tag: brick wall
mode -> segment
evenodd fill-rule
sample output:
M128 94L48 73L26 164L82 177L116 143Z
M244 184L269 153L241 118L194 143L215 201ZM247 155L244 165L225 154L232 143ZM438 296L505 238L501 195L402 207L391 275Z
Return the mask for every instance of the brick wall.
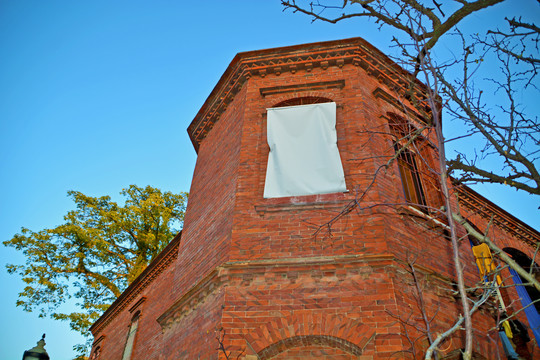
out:
M217 350L216 329L223 329L225 346L233 358L288 359L318 358L326 360L408 358L423 352L429 343L417 326L424 327L417 293L420 289L434 335L448 329L458 317L460 310L452 283L456 278L444 219L435 212L427 214L407 205L397 165L384 166L394 151L387 118L389 111L407 117L402 107L377 94L388 94L407 105L395 87L401 73L382 55L359 39L345 41L247 53L236 57L189 128L198 152L183 233L174 269L164 273L147 290L133 359L225 359ZM266 109L287 100L301 97L321 97L336 102L338 144L348 189L347 193L263 199L268 147L266 140ZM496 358L499 349L487 336L497 336L491 329L495 325L489 306L484 306L473 318L476 330L475 351L485 358ZM125 310L105 330L107 343L118 343L108 350L106 359L119 359L131 313ZM461 247L466 283L472 287L479 279L469 244L463 240ZM519 240L494 226L492 232L503 242L530 254L530 249ZM463 332L458 331L440 347L447 355L463 347ZM431 157L430 166L436 166L434 149L426 145L421 156ZM360 206L342 216L336 216L360 197ZM429 199L435 199L433 185L426 190ZM471 214L471 218L483 227L486 221ZM413 261L416 267L414 276L409 265ZM290 62L281 59L290 52ZM354 45L356 50L341 49ZM331 222L331 227L319 226Z
M194 173L184 222L183 239L179 252L175 286L180 294L188 290L217 266L228 259L233 221L233 212L236 193L239 161L240 144L243 122L243 114L245 103L244 89L234 100L201 145Z
M121 306L122 310L94 336L96 340L103 336L105 337L98 344L101 348L101 355L99 359L121 359L123 354L132 317L140 311L138 329L135 338L132 355L132 359L161 359L161 353L164 347L163 337L161 328L156 319L171 306L175 296L171 296L170 290L173 284L175 266L169 266L158 275L152 278L149 284L140 291L136 288L131 290L137 293L129 302L115 304L111 307Z

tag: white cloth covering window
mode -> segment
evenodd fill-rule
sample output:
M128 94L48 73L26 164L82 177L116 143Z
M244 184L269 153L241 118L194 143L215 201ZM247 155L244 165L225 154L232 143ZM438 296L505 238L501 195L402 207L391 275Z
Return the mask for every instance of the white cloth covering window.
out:
M264 192L264 198L270 198L333 193L346 191L346 187L342 165L337 145L336 122L336 106L334 102L275 108L268 109L267 118L267 138L270 149L267 168Z

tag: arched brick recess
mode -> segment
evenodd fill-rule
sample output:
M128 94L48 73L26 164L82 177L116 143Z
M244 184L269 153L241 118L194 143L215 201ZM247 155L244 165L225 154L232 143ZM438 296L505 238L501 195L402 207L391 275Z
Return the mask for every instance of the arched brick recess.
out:
M287 350L270 359L273 360L291 360L306 359L329 360L357 360L360 358L358 356L350 354L341 350L334 348L318 346L304 346L296 348Z
M328 91L316 90L310 91L301 91L289 94L285 94L277 96L272 98L268 107L275 107L288 106L283 104L292 101L296 99L307 98L317 98L324 99L323 103L324 102L332 101L336 102L336 98L338 97L339 93L332 92Z
M313 345L317 345L323 347L328 347L341 350L346 353L357 356L362 355L362 349L356 345L342 339L326 335L308 335L304 336L296 336L284 339L267 347L258 353L259 360L267 360L271 359L277 355L290 349L291 349Z
M447 360L460 360L463 358L462 355L464 349L456 349L445 355L442 359ZM472 360L486 360L486 358L480 354L473 351L472 356Z
M371 327L363 324L358 320L351 320L340 314L310 313L302 313L285 318L278 318L263 325L246 336L246 340L249 344L251 349L262 359L269 359L281 352L294 347L317 344L342 349L348 353L359 354L375 335L375 330Z
M274 105L273 108L290 106L301 105L316 104L321 103L332 102L333 100L329 98L325 97L317 96L307 96L303 97L297 97L286 100Z

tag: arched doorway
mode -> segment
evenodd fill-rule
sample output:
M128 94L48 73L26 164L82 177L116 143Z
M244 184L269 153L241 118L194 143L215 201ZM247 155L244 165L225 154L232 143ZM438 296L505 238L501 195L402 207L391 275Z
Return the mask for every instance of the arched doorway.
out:
M536 339L537 344L540 344L540 292L535 287L528 285L522 285L527 282L523 280L515 270L510 268L509 270L511 274L517 292L531 329ZM514 248L504 248L503 250L512 257L513 260L525 270L538 278L540 275L540 267L525 254L519 250Z

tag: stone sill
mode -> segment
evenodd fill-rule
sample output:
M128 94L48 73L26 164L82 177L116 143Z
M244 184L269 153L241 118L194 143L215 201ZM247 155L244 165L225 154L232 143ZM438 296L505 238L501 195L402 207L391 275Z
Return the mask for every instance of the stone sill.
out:
M450 230L450 228L446 222L434 217L429 214L422 211L413 206L409 205L399 206L397 210L399 214L413 216L425 222L426 225L431 225L431 227L439 227L445 230Z
M351 201L355 198L348 192L336 193L298 196L264 199L258 204L254 206L257 213L262 216L267 213L296 210L305 210L322 209L326 210L331 209L342 209Z

